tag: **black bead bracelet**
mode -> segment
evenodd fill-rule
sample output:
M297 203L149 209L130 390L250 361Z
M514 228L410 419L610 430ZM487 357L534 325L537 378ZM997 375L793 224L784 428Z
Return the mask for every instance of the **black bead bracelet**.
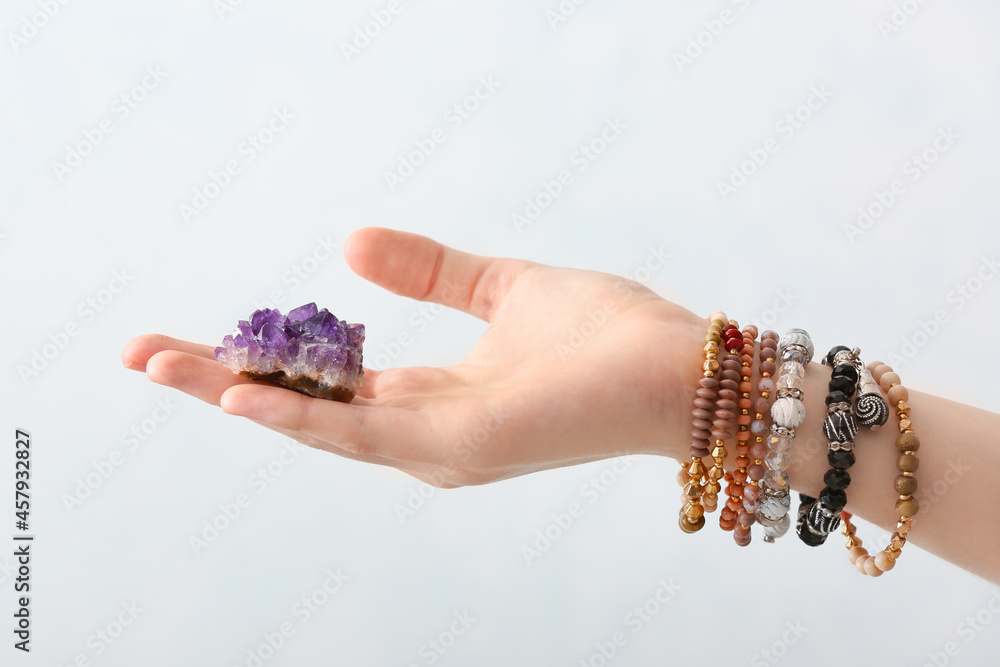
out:
M847 504L846 490L851 480L848 469L855 463L854 440L859 430L859 423L852 407L852 399L862 378L863 367L858 357L861 351L856 348L852 350L844 346L836 346L830 350L822 363L833 368L826 402L828 414L823 423L823 432L828 441L828 458L831 468L824 476L825 487L817 498L801 493L796 526L796 533L805 544L812 546L823 544L830 533L837 529L840 523L840 513ZM881 413L880 426L888 415L888 405L880 412L874 397L867 390L863 395L867 404L865 425L875 427Z

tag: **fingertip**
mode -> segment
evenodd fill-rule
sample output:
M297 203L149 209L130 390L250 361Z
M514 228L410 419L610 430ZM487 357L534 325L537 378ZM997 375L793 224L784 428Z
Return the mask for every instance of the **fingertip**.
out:
M393 233L390 229L378 227L365 227L355 231L346 239L343 249L343 254L346 262L353 271L365 279L371 280L371 259L374 249L378 248L380 238L384 239L386 233Z
M134 337L126 342L121 351L121 362L126 369L143 371L149 359L165 337L158 334L144 334Z
M152 382L163 385L169 385L171 376L170 372L171 360L178 353L168 350L155 353L149 357L145 364L145 371L147 376Z
M236 416L249 416L247 391L252 389L252 385L236 385L224 391L220 397L219 405L224 413Z

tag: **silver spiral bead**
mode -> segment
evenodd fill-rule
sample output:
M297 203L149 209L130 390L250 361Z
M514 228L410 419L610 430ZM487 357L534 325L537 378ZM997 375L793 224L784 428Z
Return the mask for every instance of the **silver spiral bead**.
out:
M855 413L861 425L871 428L873 431L885 424L889 416L889 407L871 373L867 368L863 368L859 382L858 396L856 403Z

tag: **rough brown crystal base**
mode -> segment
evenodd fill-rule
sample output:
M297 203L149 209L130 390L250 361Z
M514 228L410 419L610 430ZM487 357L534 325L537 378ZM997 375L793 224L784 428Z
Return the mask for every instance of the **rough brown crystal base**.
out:
M242 371L238 374L249 379L268 381L313 397L347 403L351 401L356 394L352 391L347 390L340 387L331 387L304 376L292 377L281 371L265 374L252 373L247 371Z

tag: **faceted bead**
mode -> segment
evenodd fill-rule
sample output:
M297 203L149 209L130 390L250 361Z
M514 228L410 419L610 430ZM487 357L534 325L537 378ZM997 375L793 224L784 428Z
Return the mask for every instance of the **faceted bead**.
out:
M821 493L819 499L822 504L828 509L835 512L839 512L846 505L847 499L846 493L840 489L832 489L826 486Z
M791 377L804 378L805 374L805 368L802 363L795 361L786 361L781 364L779 372L779 377Z
M837 376L843 376L849 378L852 382L857 383L859 379L859 374L857 369L854 365L848 364L842 364L837 366L833 370L832 375Z
M802 364L806 363L808 361L805 353L797 348L791 348L784 351L781 356L782 361L793 361Z
M849 485L851 481L850 474L845 470L833 468L824 475L824 483L829 487L835 489L846 489Z
M840 391L851 397L855 393L856 387L856 382L844 376L832 376L828 386L830 391Z
M828 461L832 467L845 470L851 467L855 461L855 456L853 451L845 450L828 451Z
M837 403L849 403L851 399L848 395L841 391L835 391L828 394L825 400L827 406Z
M772 434L768 437L767 444L770 450L775 451L786 452L790 451L793 441L792 437L782 434Z
M789 484L789 477L787 473L782 470L769 470L764 474L763 483L770 489L778 492L787 491Z
M780 471L787 470L791 462L791 455L787 452L781 452L771 451L766 456L765 461L768 467L773 471Z
M804 379L800 377L783 375L785 376L779 376L777 384L777 389L780 390L784 389L797 390L801 390L804 384Z

